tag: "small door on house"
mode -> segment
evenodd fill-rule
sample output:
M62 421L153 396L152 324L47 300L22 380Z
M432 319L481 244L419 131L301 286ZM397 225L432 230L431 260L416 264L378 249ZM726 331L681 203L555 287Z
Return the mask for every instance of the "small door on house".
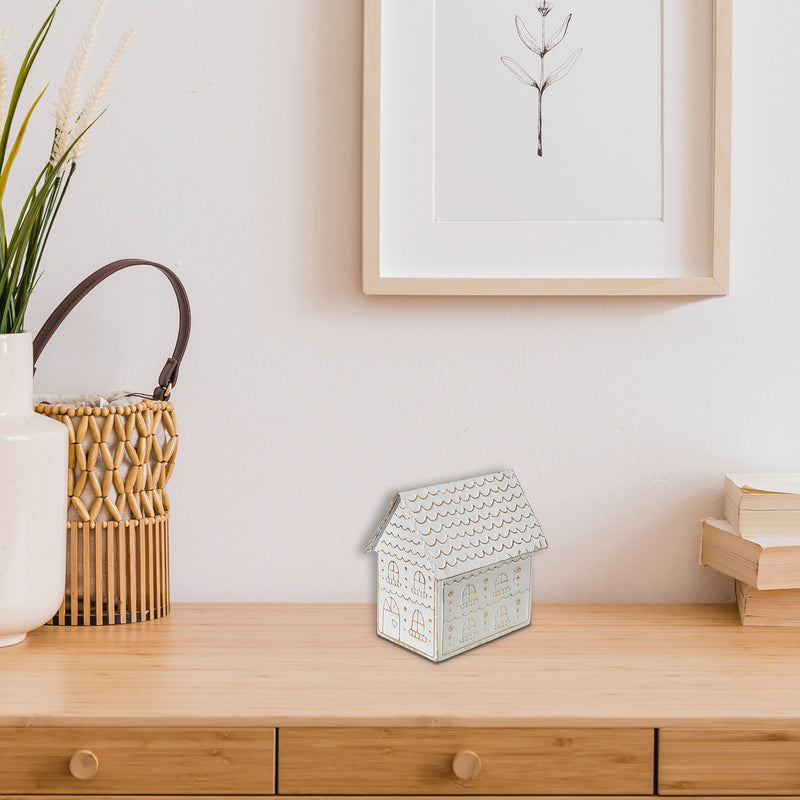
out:
M382 632L387 636L399 640L400 634L400 618L398 605L393 599L387 597L384 601L382 615Z

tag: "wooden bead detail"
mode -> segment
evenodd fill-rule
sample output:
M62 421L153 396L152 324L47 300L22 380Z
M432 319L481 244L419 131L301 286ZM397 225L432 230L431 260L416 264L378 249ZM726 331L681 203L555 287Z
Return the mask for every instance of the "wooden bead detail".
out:
M177 451L178 437L174 408L170 402L146 400L124 407L113 406L101 409L71 408L38 404L36 411L60 420L67 426L70 441L68 467L70 471L69 484L71 498L78 497L80 502L70 502L70 519L84 521L93 522L131 518L138 519L169 507L165 486L172 474ZM87 488L94 496L87 496Z
M473 780L480 774L482 767L480 758L474 751L460 751L453 759L452 764L452 771L458 779L467 782Z
M70 759L69 764L69 770L71 775L78 780L88 780L92 778L97 774L99 767L99 759L92 751L83 749L75 752Z

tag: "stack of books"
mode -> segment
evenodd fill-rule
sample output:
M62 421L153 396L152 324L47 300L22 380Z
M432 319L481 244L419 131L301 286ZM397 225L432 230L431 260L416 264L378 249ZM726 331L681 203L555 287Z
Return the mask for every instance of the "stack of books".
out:
M730 474L725 476L724 519L705 519L703 523L701 562L736 579L736 597L742 622L746 625L800 625L800 474Z

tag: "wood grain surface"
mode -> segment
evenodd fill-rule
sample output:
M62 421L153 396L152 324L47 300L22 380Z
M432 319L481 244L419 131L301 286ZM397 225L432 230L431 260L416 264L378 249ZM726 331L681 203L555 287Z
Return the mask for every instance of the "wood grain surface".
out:
M660 731L659 746L659 793L666 795L728 794L733 795L800 795L800 730L764 731L743 730L711 731L668 729Z
M735 605L533 605L533 625L443 663L432 663L376 636L374 605L254 604L177 604L169 616L150 622L104 628L47 626L30 633L25 642L0 651L0 724L6 726L104 726L311 727L681 727L800 728L800 655L796 629L741 626Z
M0 785L3 791L19 794L63 794L89 795L127 793L144 795L157 793L184 794L271 794L274 790L274 729L236 729L230 730L140 728L0 728ZM83 780L73 777L70 771L71 756L82 750L91 752L97 762L96 774Z
M281 794L372 794L389 789L397 794L418 793L472 795L497 794L645 794L653 791L654 757L654 733L652 729L452 729L286 728L280 732L278 770ZM466 781L454 775L454 758L465 750L478 756L481 767L477 775Z

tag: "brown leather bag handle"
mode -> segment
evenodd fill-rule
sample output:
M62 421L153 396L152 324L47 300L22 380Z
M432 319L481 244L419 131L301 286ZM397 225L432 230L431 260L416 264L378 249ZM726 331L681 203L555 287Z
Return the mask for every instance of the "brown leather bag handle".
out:
M75 307L91 290L108 277L123 269L134 266L151 266L161 271L169 280L175 292L179 310L179 332L172 356L168 358L158 378L158 385L153 393L153 400L166 400L177 382L180 365L187 346L191 328L191 312L188 297L182 283L175 273L165 266L158 263L141 259L123 259L108 264L93 272L72 290L51 314L42 326L33 343L33 357L34 369L40 355L47 343L64 320Z

